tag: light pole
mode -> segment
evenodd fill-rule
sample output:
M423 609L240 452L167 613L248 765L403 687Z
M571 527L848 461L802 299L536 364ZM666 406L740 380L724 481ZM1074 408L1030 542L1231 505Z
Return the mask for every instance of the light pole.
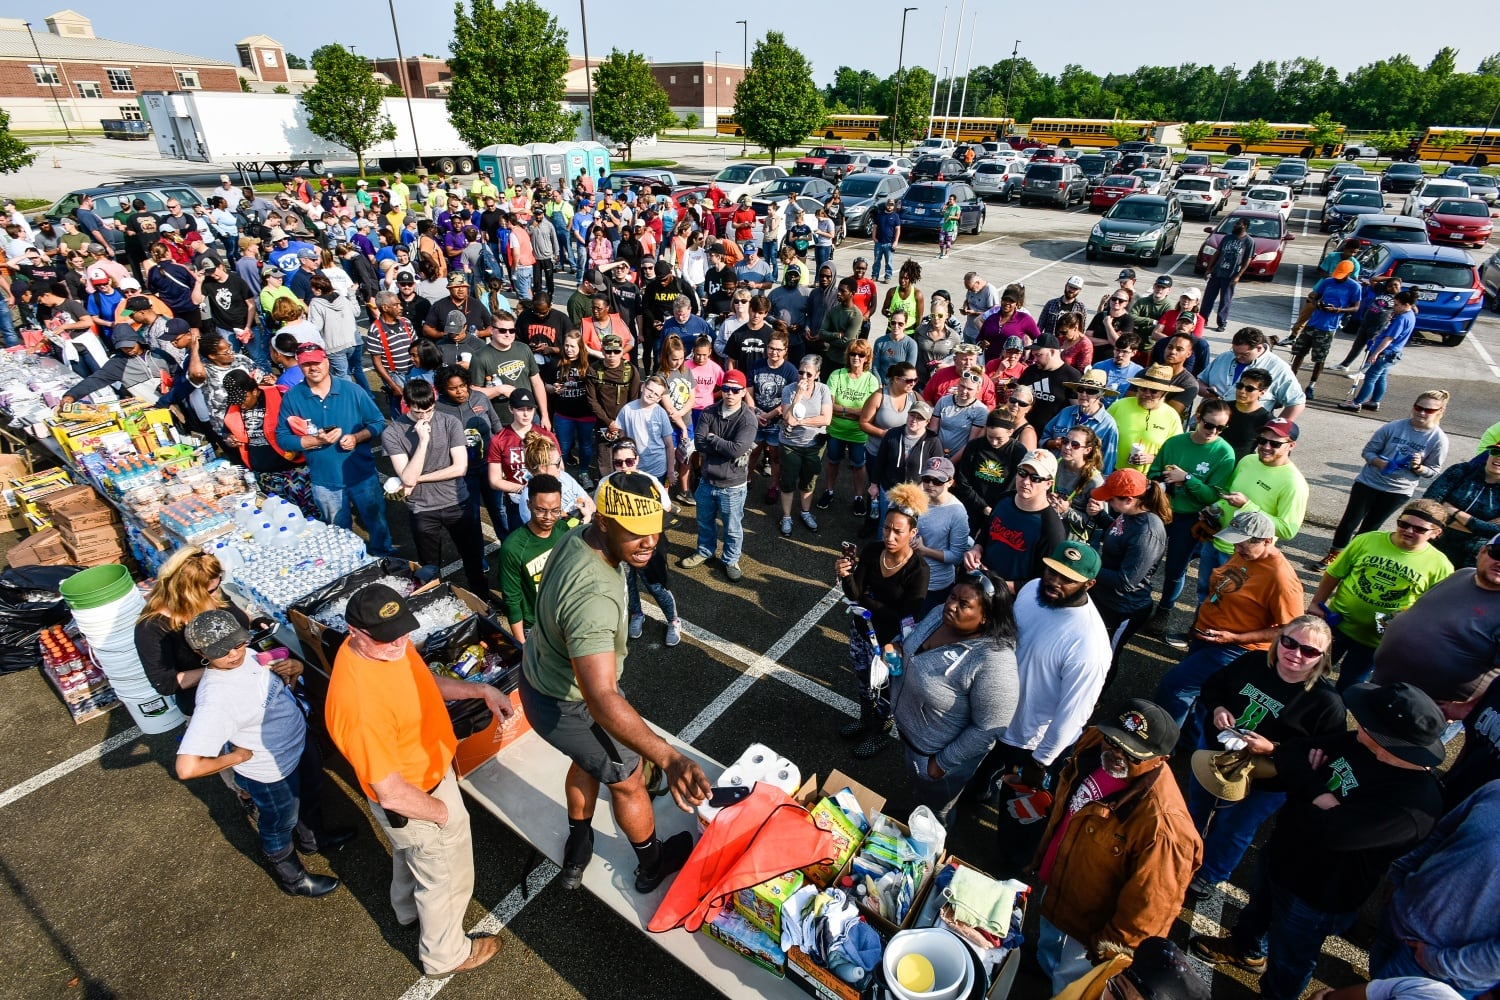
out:
M1017 63L1020 40L1018 38L1014 44L1011 60L1011 64L1008 75L1006 92L1002 115L1009 118L1009 102L1011 98L1012 88Z
M30 22L26 21L24 25L32 42L38 61L38 70L48 77L50 90L62 124L69 139L73 139L72 133L57 92L56 77L50 74L42 56ZM61 59L59 65L59 73L61 69Z
M967 0L962 1L957 23L953 53L949 63L948 89L945 104L945 114L942 135L946 139L951 110L954 82L954 74L956 74L957 58L962 32L962 22L966 12Z
M580 0L580 9L585 60L585 75L586 89L589 108L589 132L591 141L597 141L594 123L594 106L592 90L592 71L590 62L587 35L586 5L584 0Z
M714 121L713 125L715 133L717 132L717 120L720 108L719 95L719 78L720 74L719 65L721 50L715 50L714 57L714 98L715 102L714 111Z
M402 76L403 84L402 88L412 130L413 146L415 151L417 164L421 167L422 159L411 95L412 83L404 58L394 6L394 0L388 0L394 38L398 55L398 66Z
M898 75L894 109L892 114L890 135L891 149L894 153L896 145L896 138L900 125L899 113L901 93L904 76L904 41L906 26L906 20L909 13L918 9L917 7L907 7L903 9L901 27L900 44L898 52ZM904 150L904 136L901 146Z
M742 59L741 84L748 69L748 24L747 20L742 19L735 22L742 26ZM742 134L742 157L747 155L747 146L748 138L744 131L743 123L740 123L740 130Z
M932 126L935 113L938 85L942 70L941 59L946 39L946 23L949 9L945 6L938 52L934 65L934 78L929 110L929 116L925 133L926 138L932 138Z
M1498 101L1480 137L1479 144L1481 147L1485 147L1488 134L1494 125L1497 116L1500 116L1500 101ZM1476 166L1482 166L1486 165L1488 161L1488 157L1481 153L1475 153L1471 159L1471 163ZM1475 158L1483 157L1483 161L1475 162Z
M971 33L970 44L966 57L966 65L963 85L960 96L957 120L955 124L955 143L961 138L961 131L966 97L972 60L972 48L977 28L978 10L971 21Z
M1227 106L1227 100L1237 73L1236 69L1237 65L1232 63L1229 72L1223 97L1221 101L1221 108L1219 117L1219 121L1223 121Z

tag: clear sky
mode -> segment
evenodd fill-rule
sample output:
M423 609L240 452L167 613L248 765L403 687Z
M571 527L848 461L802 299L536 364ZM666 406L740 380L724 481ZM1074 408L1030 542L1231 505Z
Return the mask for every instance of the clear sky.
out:
M976 12L972 64L988 65L1007 57L1018 38L1022 54L1053 75L1072 62L1101 74L1132 69L1144 63L1174 65L1185 62L1245 68L1259 60L1316 56L1343 72L1403 49L1421 66L1444 44L1460 45L1459 70L1472 71L1482 57L1500 48L1500 31L1483 28L1485 17L1458 19L1449 31L1416 32L1416 42L1400 26L1410 23L1412 7L1397 0L1376 0L1351 8L1284 0L1224 5L1195 0L1161 0L1146 6L1115 0L1074 0L1065 3L968 0L957 57L958 73L965 67ZM693 0L588 0L590 55L606 55L610 48L635 49L658 61L713 60L740 62L743 34L735 22L739 7L749 8L750 47L767 30L780 30L812 60L816 82L826 85L839 65L867 68L884 77L896 70L903 7L913 0L815 0L811 3L716 4ZM246 3L181 4L155 0L102 3L74 0L72 8L93 19L96 34L234 62L234 42L250 34L267 34L304 59L319 45L335 39L369 57L395 55L386 0L326 0L301 6ZM920 0L907 19L905 59L941 73L952 64L960 1ZM447 55L452 26L451 0L394 0L405 53ZM570 0L542 0L568 32L572 52L583 53L579 4ZM43 17L65 5L12 1L5 15L26 17L43 31ZM948 12L946 42L938 49L945 8Z

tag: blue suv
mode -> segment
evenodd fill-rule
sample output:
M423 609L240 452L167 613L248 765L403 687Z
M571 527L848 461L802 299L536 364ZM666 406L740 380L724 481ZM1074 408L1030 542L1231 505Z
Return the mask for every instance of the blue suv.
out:
M1417 244L1373 244L1360 255L1361 273L1365 288L1362 309L1369 306L1374 294L1367 282L1396 276L1401 278L1405 289L1415 289L1418 293L1416 329L1440 335L1444 346L1457 346L1469 332L1483 307L1484 292L1475 262L1466 251L1456 248Z
M977 234L982 230L985 218L985 205L973 188L965 181L916 182L903 193L899 209L902 231L925 230L936 232L940 229L944 208L950 195L956 195L960 209L959 232Z

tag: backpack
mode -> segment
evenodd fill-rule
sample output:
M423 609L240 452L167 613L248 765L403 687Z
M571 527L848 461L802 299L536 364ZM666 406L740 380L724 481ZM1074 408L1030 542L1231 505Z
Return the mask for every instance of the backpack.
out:
M503 273L491 248L487 243L481 243L481 247L478 262L478 277L483 285L491 278L499 279L503 277Z

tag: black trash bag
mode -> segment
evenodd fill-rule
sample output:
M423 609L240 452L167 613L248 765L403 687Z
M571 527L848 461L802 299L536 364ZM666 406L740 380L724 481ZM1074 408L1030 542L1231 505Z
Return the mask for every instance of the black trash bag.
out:
M474 615L458 623L430 634L425 647L424 659L428 663L450 665L463 656L465 648L480 642L491 652L499 654L506 665L501 676L492 683L504 693L510 693L517 686L521 650L498 622L486 616ZM488 727L494 717L482 699L468 699L448 703L448 710L457 738L461 740Z
M394 557L386 557L357 570L305 595L287 609L300 613L310 619L336 599L350 595L367 585L387 576L397 576L413 581L414 587L421 584L408 561ZM327 663L332 664L339 649L347 637L347 633L328 627L321 634L322 652Z
M42 663L39 640L42 630L70 621L72 613L58 592L61 581L80 571L78 567L53 567L29 566L7 569L0 577L0 675L39 667Z

